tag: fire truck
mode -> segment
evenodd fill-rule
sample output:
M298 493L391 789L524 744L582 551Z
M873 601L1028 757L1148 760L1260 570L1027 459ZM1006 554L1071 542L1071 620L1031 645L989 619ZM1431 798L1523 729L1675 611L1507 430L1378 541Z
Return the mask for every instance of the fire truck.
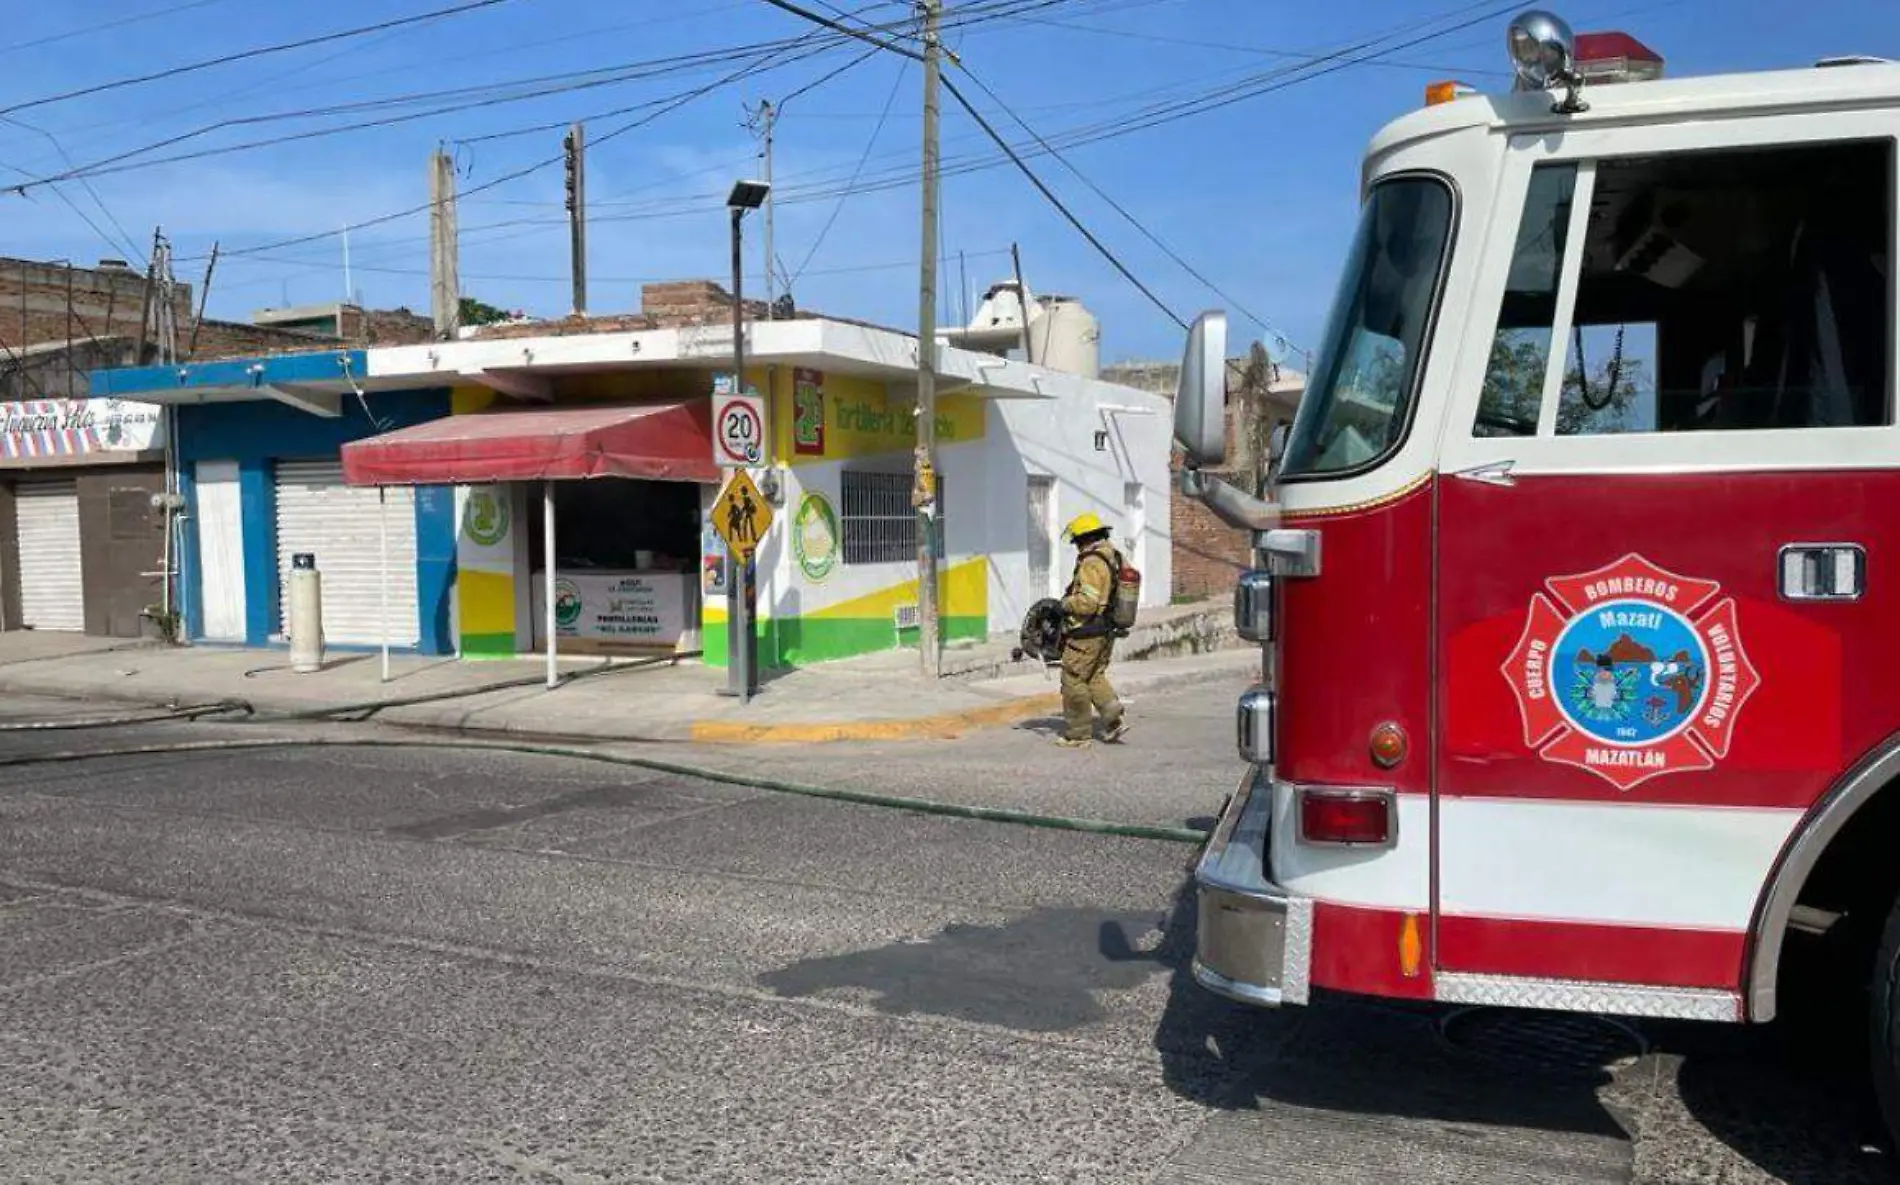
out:
M1204 313L1189 333L1174 426L1188 459L1182 490L1252 536L1257 559L1234 593L1238 630L1265 647L1264 680L1238 703L1239 751L1250 767L1198 858L1197 982L1224 997L1262 1006L1301 1005L1318 989L1386 997L1722 1022L1768 1022L1783 1010L1804 958L1843 950L1857 980L1830 1004L1865 999L1877 1082L1891 1127L1900 1113L1900 442L1895 249L1900 66L1857 57L1792 71L1664 80L1658 56L1625 34L1575 35L1551 13L1529 12L1509 25L1517 85L1505 95L1434 84L1423 107L1380 130L1365 155L1361 217L1303 401L1261 490L1242 490L1211 475L1227 449L1225 318Z

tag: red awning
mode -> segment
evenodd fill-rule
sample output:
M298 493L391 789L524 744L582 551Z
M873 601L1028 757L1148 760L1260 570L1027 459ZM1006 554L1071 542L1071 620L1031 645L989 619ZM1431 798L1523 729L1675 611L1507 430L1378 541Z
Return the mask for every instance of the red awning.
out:
M709 399L631 406L567 408L452 416L343 445L341 452L345 479L352 485L462 484L496 481L587 478L609 476L716 483L720 474L712 458Z

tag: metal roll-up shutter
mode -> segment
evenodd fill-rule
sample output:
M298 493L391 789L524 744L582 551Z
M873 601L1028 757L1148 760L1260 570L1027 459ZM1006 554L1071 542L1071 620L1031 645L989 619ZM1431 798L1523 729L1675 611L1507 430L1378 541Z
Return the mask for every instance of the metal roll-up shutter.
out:
M378 489L344 485L340 462L279 462L275 468L276 533L280 586L280 627L288 606L289 573L294 554L312 552L321 575L323 634L327 643L373 645L381 642L385 575L380 552ZM388 567L387 571L388 639L392 645L413 646L419 641L414 494L412 487L387 488Z
M16 503L21 615L24 626L44 630L82 631L84 627L84 603L78 498L74 481L21 482L16 488Z

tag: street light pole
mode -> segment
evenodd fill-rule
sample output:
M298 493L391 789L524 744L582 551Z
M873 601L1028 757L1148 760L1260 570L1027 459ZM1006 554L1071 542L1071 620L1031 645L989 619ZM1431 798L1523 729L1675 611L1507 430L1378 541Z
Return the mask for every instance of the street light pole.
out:
M753 622L756 610L755 597L754 566L750 556L742 558L734 547L728 546L726 562L728 637L728 693L746 703L759 692L756 634ZM729 197L732 283L733 379L735 394L745 394L745 371L742 223L746 211L759 208L769 194L769 185L754 181L736 182Z

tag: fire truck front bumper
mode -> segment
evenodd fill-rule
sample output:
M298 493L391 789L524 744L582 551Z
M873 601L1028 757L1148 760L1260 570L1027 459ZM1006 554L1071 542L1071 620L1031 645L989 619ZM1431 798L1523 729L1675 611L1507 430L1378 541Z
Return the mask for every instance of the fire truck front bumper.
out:
M1197 950L1193 965L1194 979L1210 991L1238 1002L1271 1007L1308 1002L1312 928L1312 901L1292 895L1270 881L1266 858L1273 811L1273 782L1266 768L1251 768L1226 806L1195 870L1198 893Z

